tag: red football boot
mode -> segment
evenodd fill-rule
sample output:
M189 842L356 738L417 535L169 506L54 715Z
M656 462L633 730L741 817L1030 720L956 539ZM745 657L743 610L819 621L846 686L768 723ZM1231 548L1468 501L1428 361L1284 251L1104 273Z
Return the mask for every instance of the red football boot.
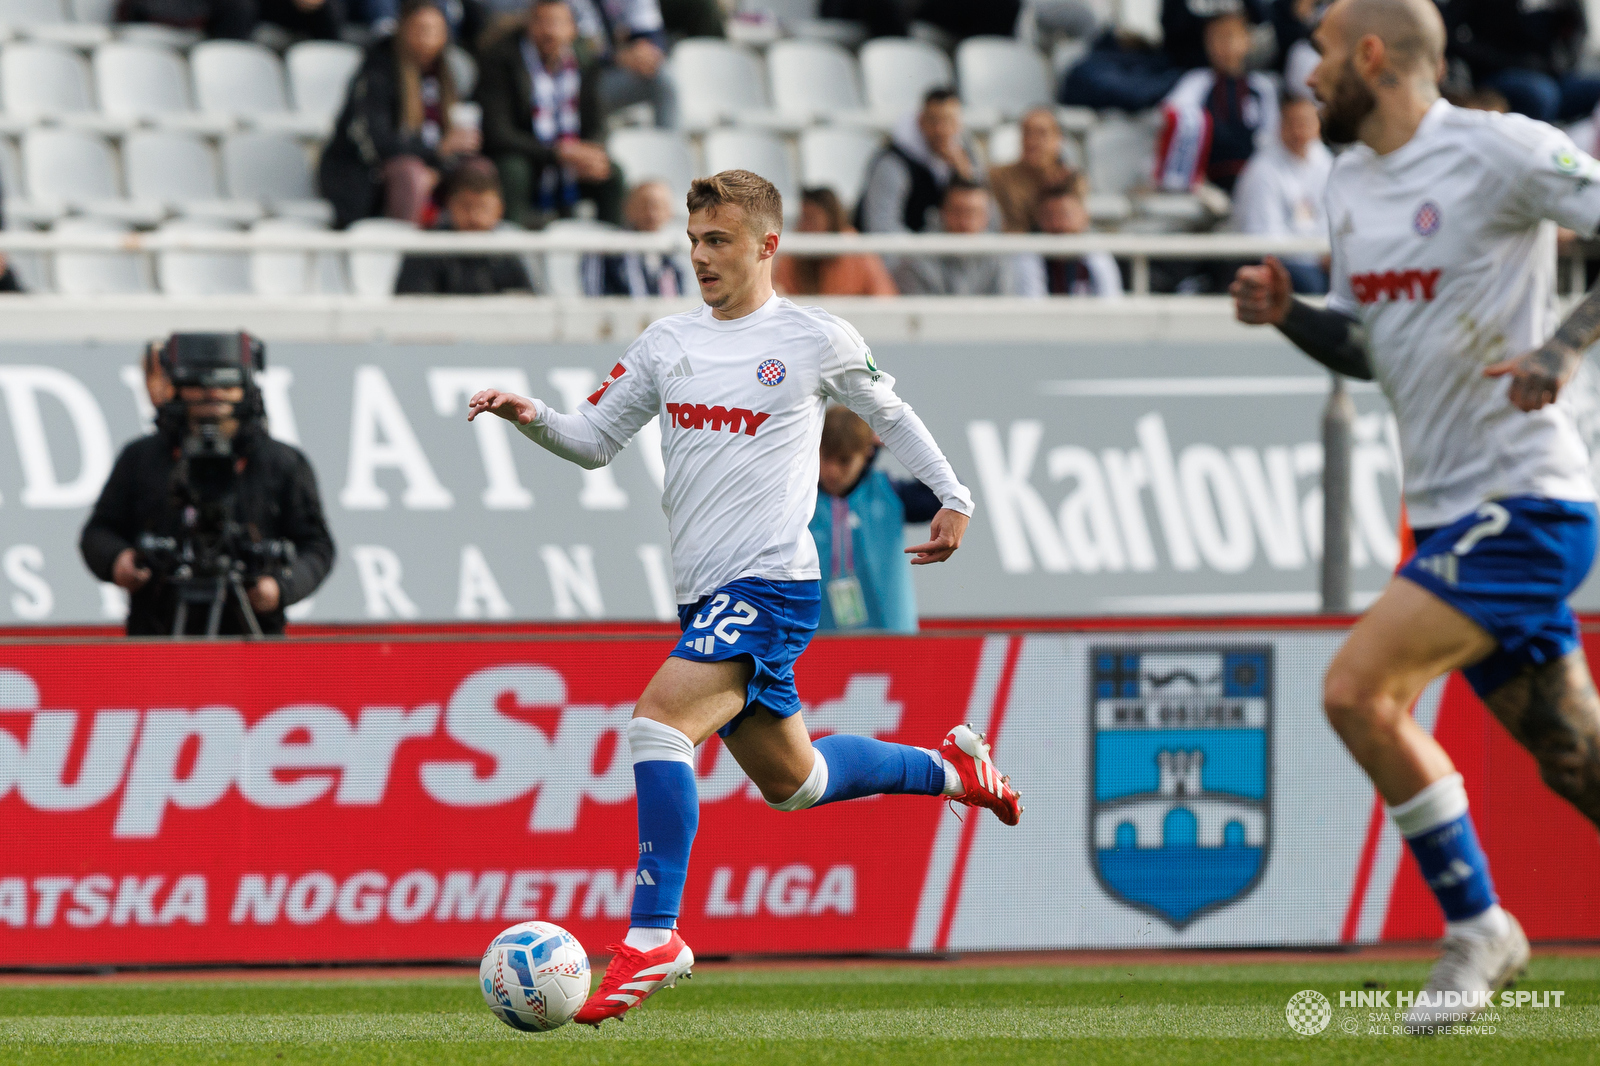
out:
M674 929L670 940L660 948L645 952L620 944L607 946L613 955L600 986L572 1018L574 1022L598 1027L604 1019L620 1017L664 986L673 988L679 978L692 976L693 952Z
M955 727L946 736L941 747L941 757L957 769L963 789L961 794L947 798L967 805L992 810L1005 825L1017 826L1023 809L1018 792L1010 786L1009 776L1001 776L991 759L990 746L984 741L984 735L963 724Z

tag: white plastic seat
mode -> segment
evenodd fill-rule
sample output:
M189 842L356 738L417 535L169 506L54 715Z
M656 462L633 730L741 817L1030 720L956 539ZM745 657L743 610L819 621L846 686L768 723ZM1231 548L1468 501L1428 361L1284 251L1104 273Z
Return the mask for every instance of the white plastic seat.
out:
M774 183L783 199L786 219L798 219L800 187L789 151L782 138L773 133L761 130L735 128L711 130L705 138L706 169L711 175L729 169L747 169Z
M197 44L189 55L196 100L202 112L234 114L244 124L254 128L315 136L322 132L321 121L314 116L299 115L291 111L282 61L264 46L248 42L215 40Z
M242 252L198 251L161 251L156 254L156 274L160 291L167 295L187 297L249 294L251 290L249 254ZM159 233L188 233L237 232L238 226L215 219L180 219L163 224Z
M1022 139L1020 123L1012 122L995 127L988 135L987 146L988 163L990 167L1009 165L1020 160L1022 153ZM1074 138L1064 134L1062 138L1061 160L1065 165L1081 170L1084 166L1083 150Z
M630 187L651 178L664 181L671 190L675 207L682 215L687 213L685 200L690 182L699 173L689 141L683 134L673 131L635 127L616 130L607 139L607 153L622 170Z
M353 251L348 253L348 270L351 291L358 296L372 298L387 298L393 296L404 253L396 251ZM405 221L385 218L368 218L351 223L347 232L354 234L377 231L402 232L416 232L416 227Z
M168 47L139 43L113 42L97 47L92 58L94 80L102 111L127 124L146 123L219 135L234 128L232 116L195 112L191 96L188 65L182 54Z
M870 164L882 146L883 139L880 135L864 130L821 127L807 130L801 136L799 144L801 171L804 186L831 188L847 210L853 212L864 188Z
M729 121L767 125L783 125L783 119L770 109L764 67L760 58L751 51L718 38L689 38L676 45L672 53L672 70L686 127L695 130L704 130Z
M278 251L256 251L251 253L249 266L252 290L258 295L280 297L320 294L343 294L349 291L341 255L332 252ZM324 231L326 227L306 219L292 218L263 219L252 227L252 233L259 234L290 233Z
M780 113L802 122L820 121L836 123L876 124L872 114L866 108L861 86L860 72L855 58L844 48L825 40L780 40L771 46L766 56L774 105Z
M1139 123L1118 119L1102 122L1087 134L1085 145L1087 168L1091 188L1095 194L1127 193L1151 184L1154 164L1155 131Z
M0 50L0 97L9 115L29 122L50 121L112 133L127 127L127 123L102 113L95 106L88 66L81 54L61 44L38 41L10 43Z
M64 213L66 205L59 203L36 203L27 196L23 164L15 142L10 137L0 136L0 207L3 211L5 226L9 229L49 224Z
M228 135L222 142L222 162L225 191L230 198L261 200L274 215L305 218L324 223L332 221L332 205L318 197L310 161L301 143L287 134L254 132Z
M344 104L351 79L362 61L363 53L356 45L340 41L304 41L290 47L284 57L295 111L304 116L314 116L322 121L325 129L331 131L333 124Z
M199 31L176 28L157 23L119 23L115 30L116 38L121 41L184 50L192 48L201 41L202 35Z
M1014 119L1033 107L1053 104L1048 63L1035 47L1010 37L979 36L966 39L956 49L956 64L961 96L969 126L986 129L1004 120Z
M110 29L102 22L75 21L64 0L0 0L0 39L11 34L36 40L53 42L76 47L87 48L110 38Z
M159 203L131 201L122 196L115 158L110 146L103 137L81 130L38 128L28 131L22 142L24 183L33 202L58 208L138 224L153 224L165 214Z
M61 251L53 254L54 288L63 295L90 297L94 296L151 293L155 291L149 259L143 254L127 252L74 252ZM125 223L94 217L61 219L53 228L54 233L126 233L130 227Z
M217 161L210 147L195 135L177 131L140 131L129 135L123 143L123 160L130 198L160 202L171 213L193 218L212 218L234 223L250 223L264 214L260 200L226 198L223 194Z
M877 38L866 43L859 54L866 100L872 111L885 123L891 123L920 108L925 93L934 88L954 88L954 73L949 59L943 51L925 42L908 38Z
M579 297L584 295L582 276L583 263L586 257L582 252L546 252L543 257L543 294L553 296ZM545 232L600 231L613 231L616 227L609 224L592 220L560 219L550 222L545 228Z

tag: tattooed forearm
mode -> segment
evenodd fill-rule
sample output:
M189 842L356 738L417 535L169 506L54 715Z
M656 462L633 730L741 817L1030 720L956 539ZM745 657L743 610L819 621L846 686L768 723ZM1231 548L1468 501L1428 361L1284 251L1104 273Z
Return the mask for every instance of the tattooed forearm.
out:
M1321 364L1338 373L1361 380L1371 380L1374 376L1367 350L1367 338L1364 328L1357 322L1335 311L1317 309L1296 299L1290 301L1289 311L1279 329L1293 343Z
M1553 336L1552 341L1569 352L1574 360L1581 357L1581 353L1600 338L1600 285L1596 285L1572 310Z

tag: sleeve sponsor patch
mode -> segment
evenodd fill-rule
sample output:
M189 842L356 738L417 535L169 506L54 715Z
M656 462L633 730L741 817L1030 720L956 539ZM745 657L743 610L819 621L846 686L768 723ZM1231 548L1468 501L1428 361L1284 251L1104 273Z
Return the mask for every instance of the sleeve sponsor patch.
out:
M626 367L619 361L613 368L610 373L602 382L596 391L588 397L589 404L597 406L599 401L612 384L626 372Z

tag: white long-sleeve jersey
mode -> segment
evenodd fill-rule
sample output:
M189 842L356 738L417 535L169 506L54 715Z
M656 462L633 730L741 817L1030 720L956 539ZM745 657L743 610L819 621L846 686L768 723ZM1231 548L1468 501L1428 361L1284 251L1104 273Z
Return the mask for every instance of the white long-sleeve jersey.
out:
M894 393L894 379L878 368L865 341L853 327L830 314L774 296L752 314L733 320L714 319L709 305L657 321L639 337L577 414L564 414L540 402L537 417L520 431L547 450L590 469L605 464L653 417L661 417L665 481L663 509L668 519L677 602L689 604L738 578L753 576L777 581L819 579L818 553L808 528L816 502L821 428L828 399L842 403L863 417L901 463L938 495L944 506L970 516L973 502L918 415Z

